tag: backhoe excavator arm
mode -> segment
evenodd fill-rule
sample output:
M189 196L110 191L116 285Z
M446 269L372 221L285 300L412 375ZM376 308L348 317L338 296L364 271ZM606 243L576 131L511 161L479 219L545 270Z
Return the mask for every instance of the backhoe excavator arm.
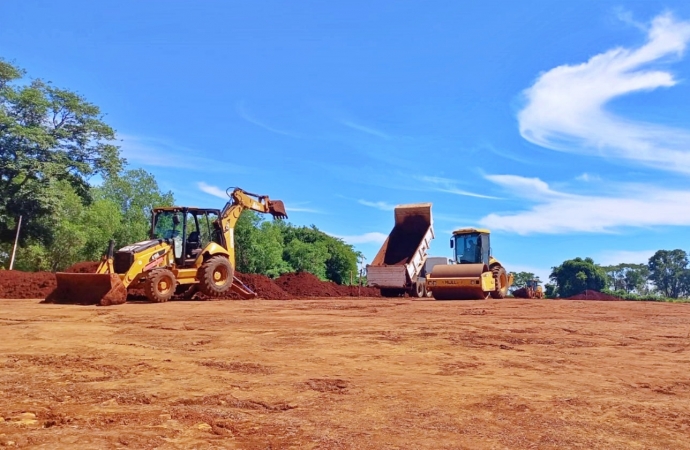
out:
M269 213L275 218L283 219L288 217L283 202L279 200L270 200L268 196L259 195L250 193L239 188L235 188L230 195L230 199L222 211L219 220L222 231L224 235L231 263L235 266L234 233L234 228L242 212L247 209L263 213Z

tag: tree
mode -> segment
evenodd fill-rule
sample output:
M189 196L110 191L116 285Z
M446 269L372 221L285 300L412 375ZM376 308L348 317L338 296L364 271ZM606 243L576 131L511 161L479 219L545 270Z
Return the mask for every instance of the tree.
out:
M593 290L600 291L607 286L608 278L604 269L594 263L594 261L590 258L583 259L578 257L574 259L565 261L562 265L552 268L550 279L556 282L558 292L561 297L568 297L579 293L585 290Z
M686 281L687 279L688 257L686 252L679 249L670 251L664 250L657 251L649 260L649 278L660 292L666 297L673 298L677 298L687 292L690 292L690 287Z
M622 290L628 293L634 292L643 293L646 289L647 279L649 275L649 268L644 264L637 264L623 263L616 265L602 267L609 277L609 288L614 291Z
M142 169L134 169L111 175L104 180L103 185L95 190L94 197L112 202L118 205L121 216L121 223L113 236L118 246L123 246L147 239L150 231L152 213L153 207L174 205L174 198L172 192L162 192L159 187L153 175Z
M286 246L284 252L284 258L296 272L308 272L313 274L322 280L327 280L326 267L326 262L330 257L327 246L324 242L307 243L297 239L292 239Z
M88 202L90 198L88 180L95 174L109 175L117 172L123 164L117 147L109 143L115 138L113 130L102 121L99 108L73 92L55 87L39 79L26 83L19 82L25 75L24 71L0 59L0 242L10 242L13 238L16 218L21 215L25 216L23 239L47 243L53 238L53 228L50 221L41 220L57 212L59 200L56 196L56 182L67 182L77 195Z
M236 224L234 232L237 270L244 273L259 273L272 277L276 277L283 273L290 272L292 269L288 263L283 260L284 245L281 227L278 223L263 220L257 212L251 211L244 211Z

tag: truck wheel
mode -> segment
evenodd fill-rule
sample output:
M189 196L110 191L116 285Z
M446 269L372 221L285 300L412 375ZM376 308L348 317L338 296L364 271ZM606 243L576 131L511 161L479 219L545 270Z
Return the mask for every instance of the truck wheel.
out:
M173 296L176 288L176 280L174 275L169 269L153 269L147 276L144 284L144 288L146 296L151 302L159 303L166 302Z
M197 276L199 280L199 290L205 295L212 297L221 297L229 292L233 282L234 270L232 265L229 261L226 256L218 255L211 258L204 262L199 269Z
M426 296L426 291L425 284L423 283L415 283L413 290L411 292L412 295L418 298L422 298Z
M492 268L493 277L495 282L495 290L490 293L492 298L497 299L502 299L506 297L508 288L507 283L507 277L506 272L504 268L498 265L497 265Z

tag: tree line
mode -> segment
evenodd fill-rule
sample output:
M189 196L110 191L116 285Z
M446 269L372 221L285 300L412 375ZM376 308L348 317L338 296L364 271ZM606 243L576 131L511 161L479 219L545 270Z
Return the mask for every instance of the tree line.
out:
M647 299L665 298L674 299L690 297L690 265L687 252L680 249L673 250L659 250L652 255L646 264L625 263L606 266L596 264L592 258L576 258L564 261L561 265L552 268L549 280L544 286L547 297L569 297L587 290L592 290L610 293L623 298L638 299ZM514 273L514 290L525 286L526 281L539 278L532 273L525 272Z
M56 87L40 79L26 80L24 71L0 58L0 267L8 268L19 217L23 218L14 268L26 271L60 271L77 262L99 260L111 238L120 247L149 238L151 210L157 206L174 205L174 193L162 191L153 175L140 168L130 168L120 154L114 130L104 122L99 108L74 92ZM351 246L322 232L315 227L296 227L289 223L264 221L257 213L245 210L236 227L237 269L242 272L263 274L274 277L286 272L301 271L311 272L323 280L347 283L357 272L358 252Z

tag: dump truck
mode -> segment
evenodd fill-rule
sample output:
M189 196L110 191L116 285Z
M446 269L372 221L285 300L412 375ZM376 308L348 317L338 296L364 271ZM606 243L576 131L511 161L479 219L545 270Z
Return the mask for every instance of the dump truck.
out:
M407 293L414 297L426 297L426 277L420 276L427 259L427 252L434 235L431 210L432 203L401 204L394 208L394 226L372 262L366 266L367 286L379 288L382 296L387 297L394 297L403 296Z
M434 298L439 300L486 299L490 297L497 299L505 298L509 288L513 281L513 277L493 255L490 243L490 231L486 229L464 228L454 231L449 243L454 252L453 264L435 266L430 274L426 274L426 282Z
M247 209L270 214L276 219L287 218L284 203L279 200L270 200L268 196L249 193L239 188L227 188L229 200L222 210L205 208L175 206L153 208L149 239L123 247L116 251L112 240L95 274L71 273L56 273L57 288L46 297L47 302L111 305L125 302L128 290L142 289L149 300L157 303L169 301L176 293L188 298L198 291L209 297L221 297L233 292L246 299L257 296L234 275L235 263L234 228L242 212Z

